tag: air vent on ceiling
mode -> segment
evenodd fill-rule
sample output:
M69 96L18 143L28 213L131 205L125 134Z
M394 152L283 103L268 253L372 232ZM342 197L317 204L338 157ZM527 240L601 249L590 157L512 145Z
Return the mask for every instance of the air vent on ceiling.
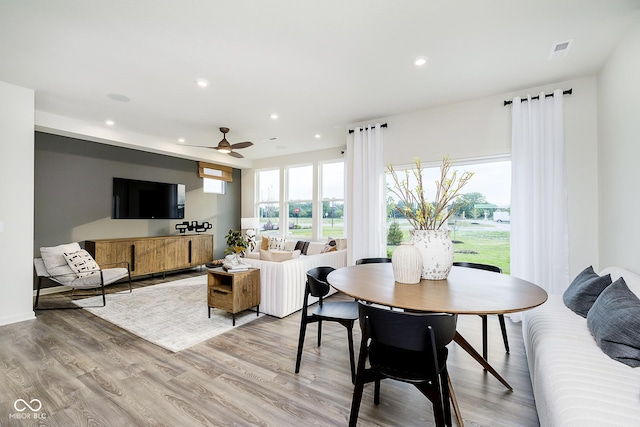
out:
M565 57L568 53L572 45L574 40L573 39L562 42L556 43L552 46L548 59L551 60L557 59Z

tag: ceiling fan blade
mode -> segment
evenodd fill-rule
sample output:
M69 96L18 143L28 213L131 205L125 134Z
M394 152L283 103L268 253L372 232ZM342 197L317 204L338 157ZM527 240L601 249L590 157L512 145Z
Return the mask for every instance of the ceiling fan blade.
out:
M236 143L232 144L231 147L233 149L240 149L249 147L253 145L253 144L254 143L246 141L248 142L244 142Z
M209 145L203 145L193 144L179 143L176 145L187 146L195 147L210 148L215 148L215 146Z
M229 153L227 153L231 156L237 158L244 158L244 156L243 155L233 151Z

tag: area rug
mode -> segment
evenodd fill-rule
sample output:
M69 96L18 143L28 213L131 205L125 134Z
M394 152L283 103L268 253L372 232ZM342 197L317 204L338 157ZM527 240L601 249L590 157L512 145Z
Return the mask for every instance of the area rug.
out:
M207 275L199 276L136 289L131 293L127 292L106 294L106 307L88 307L102 304L102 295L73 301L76 305L80 306L97 316L114 324L146 340L176 353L232 329L232 315L222 310L211 308L211 318L209 318L207 308ZM236 314L236 328L257 318L255 311L247 310Z

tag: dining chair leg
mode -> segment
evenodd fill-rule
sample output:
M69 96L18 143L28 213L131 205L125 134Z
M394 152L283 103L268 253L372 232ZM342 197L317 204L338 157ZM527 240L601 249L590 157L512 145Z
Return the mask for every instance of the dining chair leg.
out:
M318 333L317 340L317 346L320 347L321 345L322 326L322 321L321 319L316 323L318 323L317 332Z
M485 360L488 360L488 326L487 315L481 315L482 321L482 347L483 351L482 355Z
M350 365L352 380L352 384L355 384L356 379L356 375L355 358L353 344L353 329L354 321L349 322L345 322L345 326L347 329L348 340L350 360Z
M464 423L458 403L453 387L450 376L447 373L447 381L449 389L449 397L451 401L458 426L464 427Z
M358 372L356 377L349 420L349 427L355 427L357 423L358 415L363 393L363 390L365 381L364 364L359 361Z
M306 326L307 324L304 319L303 319L301 323L300 329L298 346L297 353L295 369L295 373L299 373L304 342L306 330Z
M510 352L507 335L505 322L504 315L500 314L499 313L498 317L500 324L504 344L506 353L510 354Z

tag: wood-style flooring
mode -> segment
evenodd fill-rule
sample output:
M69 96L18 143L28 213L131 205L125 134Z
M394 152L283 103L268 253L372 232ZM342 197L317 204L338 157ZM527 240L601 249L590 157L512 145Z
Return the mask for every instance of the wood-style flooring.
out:
M283 319L265 316L181 352L172 353L119 328L83 310L37 311L37 319L0 327L0 426L275 426L347 426L353 388L350 375L345 328L337 324L324 324L321 348L316 346L316 324L308 327L300 374L293 373L301 313L295 313ZM489 361L515 387L512 393L486 372L453 342L450 346L449 371L466 426L537 426L538 422L524 350L520 325L507 322L511 354L505 354L497 319L490 315ZM431 403L415 387L386 379L382 384L380 406L373 405L373 384L366 385L359 418L360 426L401 426L434 425ZM458 329L477 349L481 349L481 319L476 316L459 316ZM37 398L42 404L36 421L29 411L20 412L13 406L19 398L27 402ZM56 294L42 297L42 306L62 304L68 295ZM203 274L197 270L165 277L167 281ZM162 277L134 281L134 287L151 285L162 281ZM361 332L356 325L353 338L358 346ZM125 285L115 285L108 292L125 289Z

